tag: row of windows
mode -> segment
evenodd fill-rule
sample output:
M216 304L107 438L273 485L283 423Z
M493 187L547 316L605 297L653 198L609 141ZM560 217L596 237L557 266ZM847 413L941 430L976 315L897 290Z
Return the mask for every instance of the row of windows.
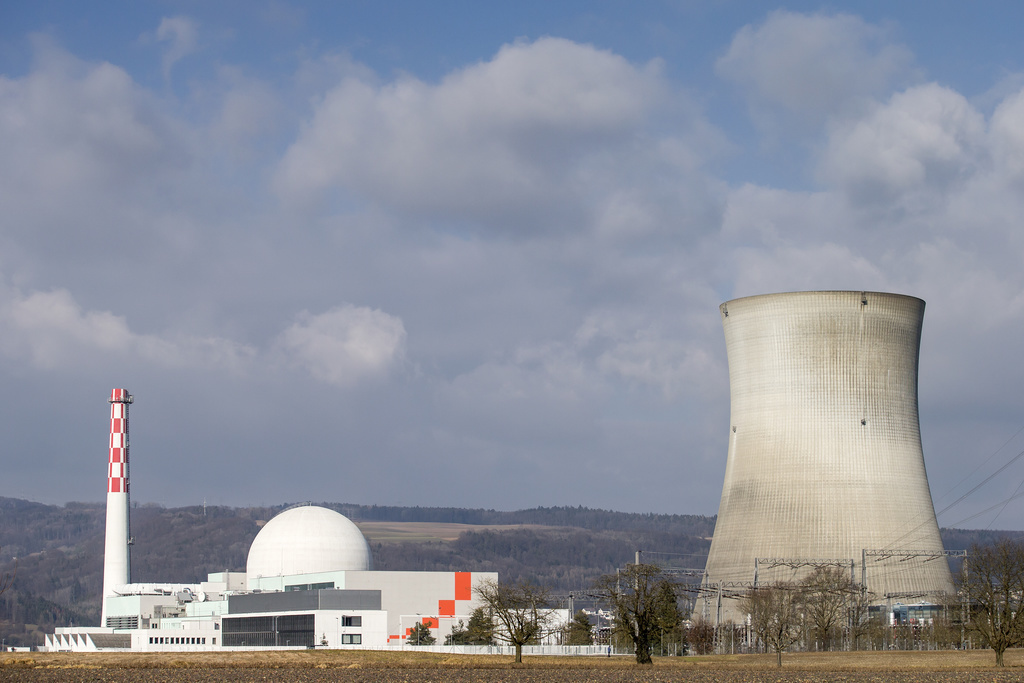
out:
M196 645L205 645L207 639L204 637L149 637L149 644L173 644ZM216 645L216 638L212 638L212 645Z
M332 589L336 586L333 581L331 582L316 583L308 584L286 585L285 588L285 592L299 591L304 590L311 590Z

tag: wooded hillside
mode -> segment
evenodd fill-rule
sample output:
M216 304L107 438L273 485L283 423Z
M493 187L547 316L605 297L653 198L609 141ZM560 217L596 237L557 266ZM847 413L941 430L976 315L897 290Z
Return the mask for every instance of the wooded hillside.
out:
M665 555L677 559L691 559L702 565L714 524L714 517L622 513L584 508L541 508L514 512L449 508L374 506L322 503L357 522L471 524L482 529L462 532L455 541L385 542L370 540L377 569L496 571L508 579L529 578L559 591L588 587L594 578L632 560L636 549L697 555L693 558ZM42 634L64 624L97 625L99 621L105 506L99 503L70 503L64 506L52 506L11 498L0 498L0 571L12 571L14 557L18 558L17 576L12 590L0 597L0 632L10 644L42 644ZM248 548L262 524L288 506L243 508L211 507L166 508L143 504L131 510L131 533L136 539L131 558L133 582L200 582L208 573L229 570L244 571Z
M453 540L382 540L367 532L377 570L498 571L503 580L530 579L560 593L590 587L595 578L633 561L637 550L645 551L644 561L702 569L716 520L709 516L637 514L584 508L559 507L512 511L449 508L378 506L320 503L344 514L356 523L457 524L479 526L461 531ZM11 590L0 596L0 633L10 645L41 645L42 634L64 624L97 625L99 621L105 506L99 503L70 503L60 507L0 497L0 572L12 572L17 557L17 575ZM288 506L239 508L219 507L166 508L143 504L131 510L131 533L137 539L131 552L133 582L200 582L210 573L228 570L244 571L248 548L262 524ZM964 549L974 541L989 542L1007 532L942 530L947 549Z

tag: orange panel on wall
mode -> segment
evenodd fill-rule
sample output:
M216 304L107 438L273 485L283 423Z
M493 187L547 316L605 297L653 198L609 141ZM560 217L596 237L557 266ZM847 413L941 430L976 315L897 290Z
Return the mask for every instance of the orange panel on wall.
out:
M439 616L455 616L455 600L438 600L438 612Z
M472 574L469 572L455 572L455 600L472 600L472 579L471 581Z
M431 617L426 617L421 619L421 623L429 628L438 628L438 619Z

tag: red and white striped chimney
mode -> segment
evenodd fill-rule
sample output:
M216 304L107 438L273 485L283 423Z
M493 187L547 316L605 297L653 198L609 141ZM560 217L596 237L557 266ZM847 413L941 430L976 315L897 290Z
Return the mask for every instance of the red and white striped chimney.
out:
M128 407L134 400L126 389L113 389L108 400L111 406L111 415L108 472L106 522L101 626L107 626L107 610L106 599L115 595L117 587L130 583L129 486L129 468Z

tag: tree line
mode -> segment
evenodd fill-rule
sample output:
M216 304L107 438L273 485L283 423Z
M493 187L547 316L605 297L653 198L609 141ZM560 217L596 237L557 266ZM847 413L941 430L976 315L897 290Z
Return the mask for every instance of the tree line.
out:
M749 651L773 652L781 669L783 653L791 649L817 650L860 649L864 643L879 649L896 638L929 639L931 646L949 648L981 646L994 650L996 665L1003 666L1007 648L1024 646L1024 544L1003 537L989 545L972 545L956 579L956 591L930 606L930 617L914 621L893 617L842 566L816 566L799 582L780 581L752 588L741 598L740 610L748 616L744 624L717 629L702 621L688 622L679 607L682 587L658 565L634 564L595 579L591 590L614 614L609 640L628 643L638 664L650 664L655 653L665 654L664 640L682 643L699 655L714 651L723 631L747 641ZM568 622L553 626L555 610L550 589L524 580L484 583L474 589L482 604L473 612L468 625L460 621L445 638L445 644L490 644L501 642L514 646L516 663L522 661L522 648L551 634L554 627L561 631L561 644L592 644L599 638L586 614L579 612Z
M749 590L741 600L741 611L748 615L752 649L774 652L781 668L783 651L791 650L881 649L923 645L935 649L981 647L993 649L997 666L1004 666L1004 653L1008 648L1024 646L1024 543L1000 536L988 545L972 544L956 576L955 591L928 605L910 606L913 610L930 610L927 617L906 619L878 604L879 600L854 581L847 570L834 566L818 566L799 582L776 582ZM738 627L731 624L725 627L731 631Z
M558 643L566 645L593 645L601 638L583 610L577 611L567 623L561 623L556 619L557 602L549 588L528 580L502 581L490 580L477 585L473 590L481 603L470 615L468 623L459 620L445 637L444 645L480 645L507 644L514 648L516 662L521 664L523 647L557 634ZM603 575L593 582L591 589L611 610L614 616L606 642L630 646L638 664L651 664L659 642L664 645L666 635L671 642L680 637L685 617L680 607L677 586L659 566L645 564L633 564L620 571ZM437 641L426 624L419 622L410 631L405 641L411 645L432 645Z

